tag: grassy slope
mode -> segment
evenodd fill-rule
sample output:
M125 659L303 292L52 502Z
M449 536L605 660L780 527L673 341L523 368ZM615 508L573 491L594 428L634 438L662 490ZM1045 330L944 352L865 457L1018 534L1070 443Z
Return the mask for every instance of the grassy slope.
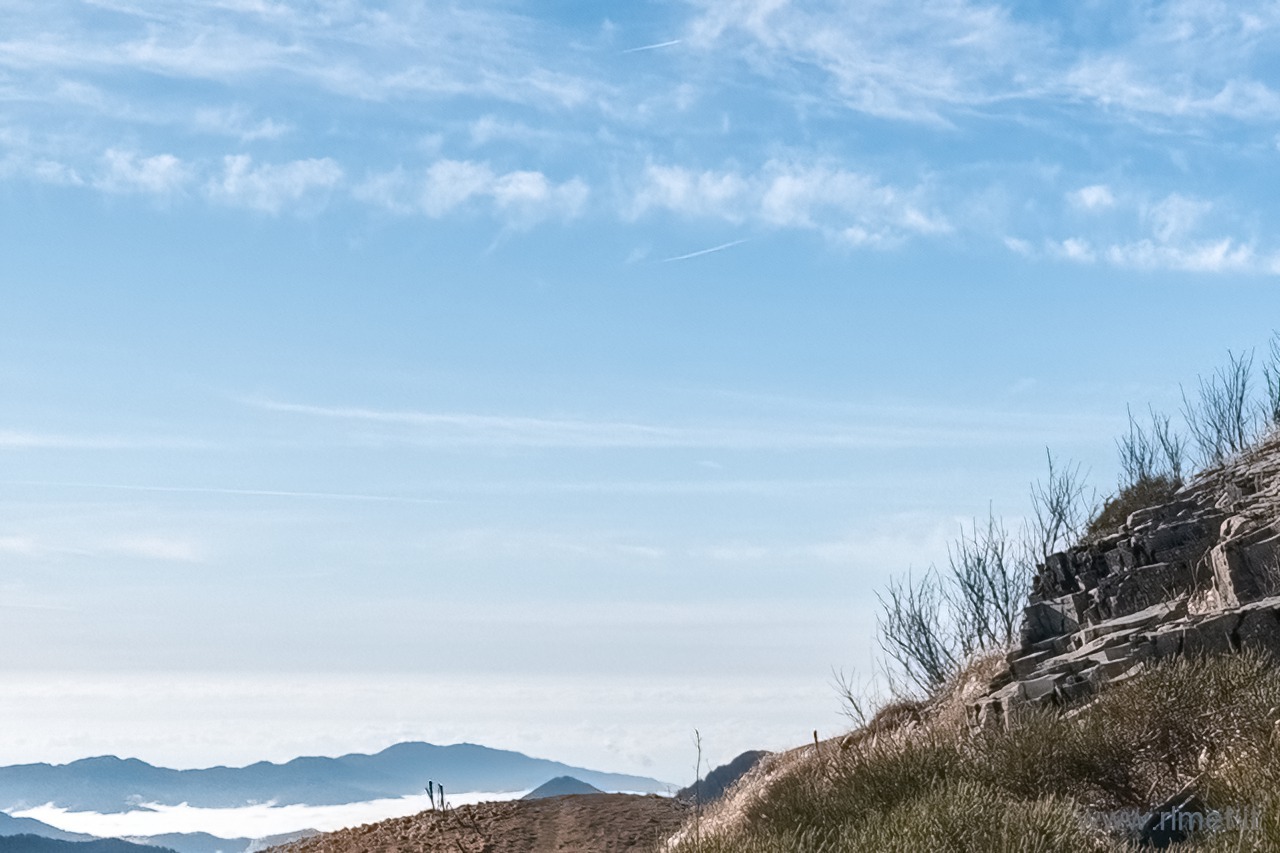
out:
M1025 714L1006 731L970 735L956 711L960 703L954 688L920 724L824 747L802 749L728 802L718 820L712 815L673 846L674 853L795 853L955 851L1059 851L1063 852L1136 850L1119 832L1100 829L1100 817L1125 810L1146 811L1190 784L1210 809L1254 809L1260 824L1202 835L1176 849L1191 851L1280 850L1280 671L1271 657L1243 654L1171 661L1111 688L1081 708Z

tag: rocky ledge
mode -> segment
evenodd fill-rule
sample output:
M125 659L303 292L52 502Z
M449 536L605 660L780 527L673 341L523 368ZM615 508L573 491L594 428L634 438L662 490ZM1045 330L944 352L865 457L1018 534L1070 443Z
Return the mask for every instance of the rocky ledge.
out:
M1103 684L1122 679L1149 661L1176 655L1258 648L1280 655L1280 437L1274 437L1229 463L1202 473L1180 489L1168 503L1132 513L1117 532L1049 556L1039 570L1024 614L1020 646L1008 654L1008 668L981 698L968 707L969 725L976 729L1006 724L1009 713L1020 707L1064 703L1089 694Z

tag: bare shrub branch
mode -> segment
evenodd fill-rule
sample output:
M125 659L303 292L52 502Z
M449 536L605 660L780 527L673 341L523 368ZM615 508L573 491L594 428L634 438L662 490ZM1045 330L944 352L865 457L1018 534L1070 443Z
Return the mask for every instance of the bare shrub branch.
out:
M877 694L875 681L856 683L852 674L832 668L833 686L841 703L843 715L849 719L854 728L861 728L867 725L872 718L877 702Z
M892 579L885 593L878 596L882 608L877 624L880 645L888 660L914 689L932 694L972 656L983 650L1009 647L1015 642L1034 566L1026 557L1027 549L1012 539L1001 521L990 512L985 522L974 521L948 548L948 565L945 573L932 566L923 576ZM840 691L848 704L856 710L850 690Z
M1122 474L1120 486L1122 491L1135 485L1159 479L1169 479L1181 485L1186 454L1186 439L1173 430L1169 416L1149 408L1151 424L1149 430L1143 428L1128 409L1128 432L1116 440Z
M1051 452L1046 448L1048 471L1047 480L1034 482L1031 487L1032 512L1025 538L1032 562L1041 562L1051 554L1071 546L1081 539L1095 511L1096 493L1088 487L1079 463L1060 466L1056 464Z
M944 592L942 580L933 566L921 577L915 580L909 572L905 579L899 578L891 580L884 594L876 593L882 610L876 621L880 647L890 661L896 664L907 680L920 689L929 692L943 683L960 662L952 628L944 622L947 597Z
M1280 333L1274 333L1269 343L1267 359L1262 368L1267 391L1267 396L1263 403L1263 416L1266 424L1272 428L1280 427Z
M949 583L946 591L957 629L957 642L962 658L967 659L979 650L1010 646L1015 638L1022 607L1030 581L1030 566L1018 553L1002 523L990 511L985 526L980 527L975 519L968 535L964 531L949 549Z
M1228 351L1228 365L1217 369L1209 379L1199 378L1196 401L1190 400L1183 388L1183 413L1200 455L1200 463L1206 467L1218 465L1250 446L1257 437L1258 427L1255 408L1250 404L1249 393L1253 359L1253 353L1236 355Z
M1162 468L1156 472L1157 476L1168 476L1180 485L1183 481L1183 472L1186 461L1187 438L1173 431L1170 417L1149 407L1153 432L1162 457Z

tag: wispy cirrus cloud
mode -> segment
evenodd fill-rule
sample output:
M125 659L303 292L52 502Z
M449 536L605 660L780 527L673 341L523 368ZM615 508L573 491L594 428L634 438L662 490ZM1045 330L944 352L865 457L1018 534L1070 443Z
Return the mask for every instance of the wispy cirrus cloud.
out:
M896 2L857 3L840 0L801 4L778 0L689 0L694 10L687 41L696 48L722 55L790 90L794 100L812 104L811 84L818 79L829 99L843 107L882 118L949 125L970 115L1015 115L1035 103L1083 106L1121 121L1233 119L1264 122L1280 114L1280 94L1270 83L1265 60L1280 26L1274 5L1260 1L1226 5L1214 0L1143 3L1116 10L1076 4L1035 10L1006 3L965 0L908 9ZM1079 40L1078 33L1092 33L1093 39Z
M1000 442L1042 444L1060 430L1064 436L1070 433L1059 420L1057 428L1045 423L1031 423L999 413L971 412L958 423L953 412L867 414L860 418L796 421L758 418L750 421L679 424L654 421L399 410L319 405L248 398L245 404L269 412L320 419L360 428L344 432L347 440L429 447L561 448L574 449L716 448L733 450L862 449L938 446L984 446Z
M1217 0L1179 0L1175 2L1136 4L1113 19L1111 43L1084 47L1074 53L1063 81L1066 96L1088 101L1123 119L1142 123L1151 119L1203 122L1225 119L1247 122L1270 121L1280 115L1280 93L1270 83L1274 76L1266 72L1275 38L1280 32L1280 14L1271 2L1222 3Z
M1026 257L1136 268L1229 272L1270 272L1276 251L1263 237L1274 214L1265 199L1241 203L1230 221L1169 236L1140 208L1183 189L1193 146L1224 170L1267 167L1255 141L1230 138L1233 129L1267 128L1280 114L1280 97L1268 72L1269 50L1280 30L1280 13L1259 0L1226 6L1213 0L1142 3L1119 11L961 0L909 10L896 1L687 0L639 31L485 3L449 8L392 0L374 5L332 0L158 4L129 0L47 4L18 2L0 41L0 101L10 109L0 132L0 178L156 200L168 210L175 199L277 215L349 205L442 221L479 219L515 231L557 221L637 230L695 218L763 231L806 230L821 233L835 245L885 251L925 242L993 242ZM1040 183L990 175L992 159L1003 171L1040 168L1075 177ZM992 158L987 134L999 135L1008 150ZM1004 192L1003 221L987 203ZM1065 210L1040 195L1068 196Z
M563 107L586 103L602 86L590 75L559 68L557 56L537 50L547 27L532 17L481 7L442 7L400 2L370 5L325 0L303 3L232 3L204 0L168 5L99 1L76 8L26 3L0 45L0 68L44 77L83 73L146 72L174 79L235 84L251 79L276 81L361 100L419 97L481 96L537 106Z
M207 550L203 544L189 538L149 534L134 534L113 537L99 543L98 547L102 552L126 557L171 562L198 563L207 559Z
M0 429L0 452L8 450L111 450L165 448L200 448L210 446L202 441L155 436L95 435L82 435L26 430Z
M112 556L169 562L195 563L207 560L208 550L206 544L193 537L151 532L133 532L97 537L71 532L61 535L32 535L28 534L0 536L0 554L29 559L42 560L64 557L88 558Z
M388 494L377 494L354 492L331 492L290 489L244 488L178 485L153 485L118 483L84 482L27 482L11 483L15 485L88 491L96 490L163 494L280 498L326 501L340 501L386 503L425 504L442 503L440 499Z
M1036 85L1025 72L1056 50L1045 31L1016 19L1011 11L996 4L953 2L906 9L893 2L852 3L839 0L802 4L778 0L693 0L697 13L689 24L689 44L704 50L741 55L747 67L794 88L793 97L810 86L816 71L828 96L843 106L878 117L932 123L947 123L947 113L1031 93Z

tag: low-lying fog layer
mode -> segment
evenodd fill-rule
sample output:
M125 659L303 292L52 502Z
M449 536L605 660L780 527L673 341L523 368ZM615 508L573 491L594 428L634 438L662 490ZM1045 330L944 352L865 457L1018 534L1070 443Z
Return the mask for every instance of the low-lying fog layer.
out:
M232 808L205 808L152 804L140 806L137 810L116 814L101 814L94 812L74 812L48 804L11 813L16 817L30 817L67 831L91 834L102 837L149 836L171 833L205 832L225 838L260 838L309 828L327 831L413 814L431 808L430 798L424 793L419 795L330 806L291 805L277 806L266 804ZM489 801L517 799L528 792L488 793L480 792L448 794L448 803L453 806Z

